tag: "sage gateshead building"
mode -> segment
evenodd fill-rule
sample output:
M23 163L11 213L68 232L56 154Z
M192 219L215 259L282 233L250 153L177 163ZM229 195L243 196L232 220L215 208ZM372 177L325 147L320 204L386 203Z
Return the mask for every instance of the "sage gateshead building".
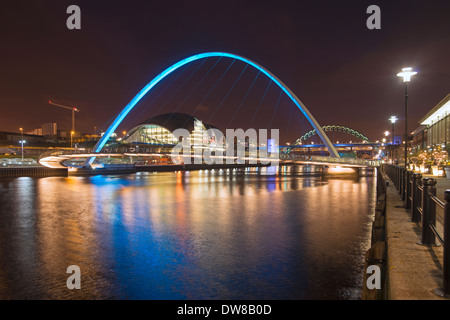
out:
M443 147L450 143L450 94L449 94L426 114L420 121L420 126L412 133L413 137L412 146L413 150L424 150L439 145Z
M179 143L179 141L173 134L174 130L182 128L188 130L190 134L191 145L202 146L209 145L212 138L208 139L208 136L203 134L209 129L218 129L217 127L204 123L200 120L190 115L182 113L167 113L165 114L161 114L146 120L130 130L128 132L125 136L122 141L126 143L131 143L152 145L159 146L173 146Z

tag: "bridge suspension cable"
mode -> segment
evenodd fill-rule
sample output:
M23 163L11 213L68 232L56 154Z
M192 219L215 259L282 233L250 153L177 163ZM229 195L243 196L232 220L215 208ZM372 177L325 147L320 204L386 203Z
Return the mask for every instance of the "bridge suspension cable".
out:
M241 108L248 95L253 87L261 72L262 71L258 71L258 72L253 81L239 105L235 111L232 117L228 123L227 127L229 128L232 122L237 114Z
M143 108L141 107L139 112L134 116L139 119L140 119L147 110L156 103L161 96L169 90L176 81L185 71L188 67L190 65L186 65L182 67L180 72L176 73L176 76L171 79L170 79L169 83L165 86L163 90L160 90L158 94ZM112 123L115 118L117 118L120 113L117 113L117 114L107 122L109 127ZM161 107L154 113L158 114L158 112L162 109Z
M208 123L212 123L211 122L214 117L216 113L221 107L227 98L230 93L238 82L244 73L248 66L248 63L243 70L241 72L231 87L226 94L222 99L219 104L215 109L213 113L210 117L208 121Z
M272 81L273 80L269 79L269 82L263 95L260 101L254 114L250 123L250 127L252 127L254 121L258 113L264 99L272 83Z

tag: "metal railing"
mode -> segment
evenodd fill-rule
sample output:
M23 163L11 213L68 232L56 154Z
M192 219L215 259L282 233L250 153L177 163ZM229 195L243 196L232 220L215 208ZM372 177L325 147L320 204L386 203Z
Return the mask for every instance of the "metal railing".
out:
M407 170L403 167L385 164L382 169L389 177L400 194L406 209L410 210L411 217L411 221L417 223L421 223L421 244L429 246L436 245L436 238L443 247L443 288L436 290L436 293L442 296L450 296L450 240L445 241L450 238L450 190L445 190L444 195L445 203L436 196L436 179L430 178L423 178L422 174ZM436 207L443 209L443 231L440 232L436 226Z
M370 160L351 158L337 158L329 156L302 155L292 154L280 154L280 159L283 160L315 161L320 162L352 165L364 166L379 167L380 165L380 160Z

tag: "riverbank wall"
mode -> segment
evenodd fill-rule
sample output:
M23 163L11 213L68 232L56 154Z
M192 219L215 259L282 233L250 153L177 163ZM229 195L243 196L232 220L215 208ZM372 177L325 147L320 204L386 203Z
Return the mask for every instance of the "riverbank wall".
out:
M38 178L45 177L54 177L52 176L67 177L68 175L68 168L49 168L40 166L38 167L12 167L0 168L0 178L6 178L29 177Z

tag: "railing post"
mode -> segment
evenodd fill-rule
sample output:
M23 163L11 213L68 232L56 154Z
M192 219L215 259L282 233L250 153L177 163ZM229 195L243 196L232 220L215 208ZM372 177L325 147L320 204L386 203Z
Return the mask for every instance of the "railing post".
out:
M419 222L420 220L420 214L418 208L418 207L420 203L421 192L419 188L418 188L421 184L422 174L418 173L414 173L412 179L412 188L411 192L412 194L411 215L411 221L414 222Z
M409 170L405 169L404 178L405 180L404 185L403 196L405 203L405 208L407 208L408 199L407 197L408 193L409 179L408 181L409 175Z
M406 169L402 168L402 176L401 187L402 185L401 190L401 197L402 201L405 201L405 197L406 181Z
M394 165L391 165L390 169L392 177L391 175L391 178L393 182L394 187L395 185L395 169Z
M406 204L407 200L406 198L408 183L408 170L406 169L404 169L404 187L402 197L405 202L405 206L406 208Z
M393 167L394 181L394 185L397 190L398 190L398 182L397 184L398 178L398 172L397 168L398 170L397 166L395 166Z
M421 244L428 245L435 245L435 237L434 233L430 227L430 223L435 224L435 213L436 209L435 202L429 197L436 194L436 190L435 186L436 184L436 180L432 178L424 178L423 181L423 189L422 206L423 210L422 219L422 237Z
M400 168L398 167L396 167L396 188L399 192L400 188Z
M444 208L444 245L443 252L444 250L443 257L443 291L444 295L450 295L450 190L446 190L444 193L444 197L446 202Z
M394 180L393 179L394 183L395 188L397 188L397 171L395 166L393 166L392 169Z
M406 209L410 209L411 207L411 199L410 199L412 191L411 193L412 186L411 188L411 182L412 176L414 172L409 170L407 171L406 180L406 192L405 198L406 196L405 203L405 207Z

